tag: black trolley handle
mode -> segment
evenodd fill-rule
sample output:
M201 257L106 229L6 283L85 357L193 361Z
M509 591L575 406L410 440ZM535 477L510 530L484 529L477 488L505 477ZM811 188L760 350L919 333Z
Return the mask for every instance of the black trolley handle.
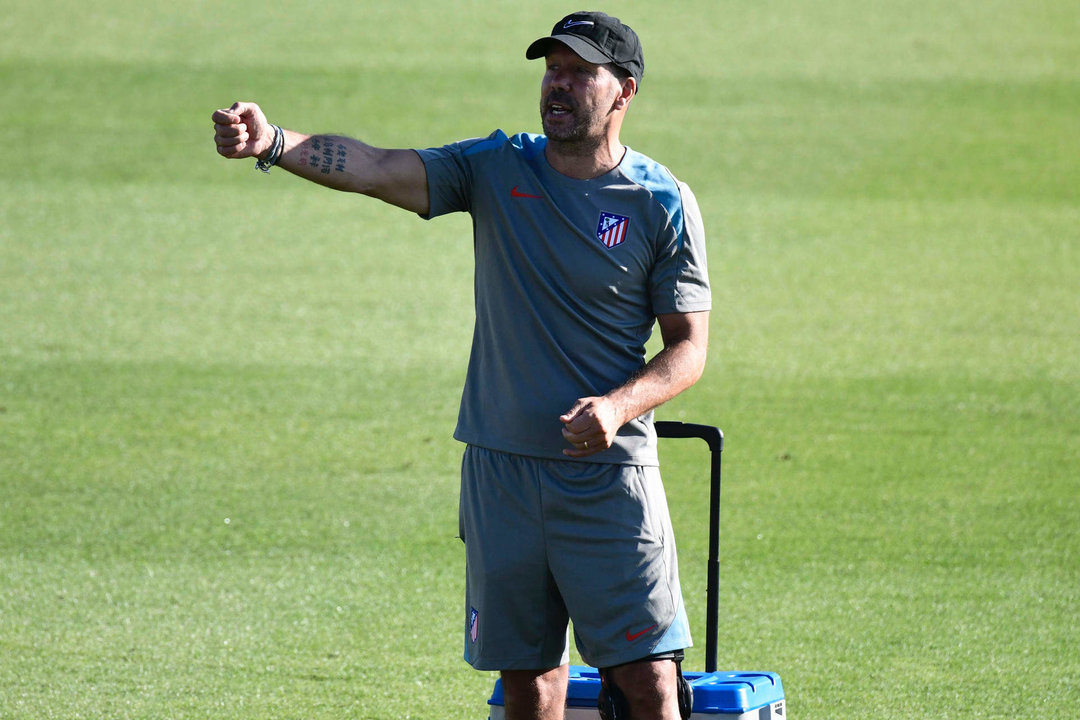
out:
M709 673L716 672L717 666L719 561L719 533L721 478L721 458L723 447L723 434L719 427L673 421L656 421L654 424L658 437L671 438L699 438L706 441L711 451L710 476L710 508L707 585L705 671Z

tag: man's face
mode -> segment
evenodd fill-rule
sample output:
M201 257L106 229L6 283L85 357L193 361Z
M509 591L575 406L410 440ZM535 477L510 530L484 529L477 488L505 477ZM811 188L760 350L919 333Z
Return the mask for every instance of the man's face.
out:
M588 63L564 45L554 43L546 57L547 68L542 83L540 110L544 132L552 141L565 142L600 141L606 136L612 105L621 92L621 82L606 66Z

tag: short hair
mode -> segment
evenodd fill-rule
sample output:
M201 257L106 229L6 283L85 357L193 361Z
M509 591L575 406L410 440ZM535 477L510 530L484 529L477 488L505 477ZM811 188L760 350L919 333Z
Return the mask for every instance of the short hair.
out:
M606 63L605 66L619 81L621 83L633 76L631 72L620 66L613 63Z

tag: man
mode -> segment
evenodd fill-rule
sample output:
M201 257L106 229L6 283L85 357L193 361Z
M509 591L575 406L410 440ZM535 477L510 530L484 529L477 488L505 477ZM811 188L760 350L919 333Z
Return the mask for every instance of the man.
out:
M679 661L690 642L668 513L658 469L652 410L697 382L705 366L710 298L700 214L693 195L662 166L619 143L620 129L645 69L640 43L632 29L602 12L570 14L527 49L527 59L545 58L540 107L544 135L491 136L426 150L381 149L344 137L301 134L270 125L258 105L241 102L213 114L218 152L228 158L256 158L262 170L274 165L322 185L372 196L429 218L455 211L471 212L474 226L476 326L455 437L467 444L461 471L460 530L466 549L465 657L475 668L501 671L507 718L562 718L567 683L568 617L573 620L577 645L585 661L603 669L603 713L621 718L676 720L681 714ZM643 348L656 322L665 347L646 364Z

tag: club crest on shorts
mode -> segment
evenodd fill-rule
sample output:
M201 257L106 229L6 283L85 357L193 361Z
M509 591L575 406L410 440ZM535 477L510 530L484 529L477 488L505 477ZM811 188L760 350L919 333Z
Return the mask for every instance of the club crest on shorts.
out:
M597 238L608 248L612 248L626 241L630 218L607 212L601 212L596 232Z
M469 635L471 642L475 643L478 638L478 611L474 608L470 606L469 623Z

